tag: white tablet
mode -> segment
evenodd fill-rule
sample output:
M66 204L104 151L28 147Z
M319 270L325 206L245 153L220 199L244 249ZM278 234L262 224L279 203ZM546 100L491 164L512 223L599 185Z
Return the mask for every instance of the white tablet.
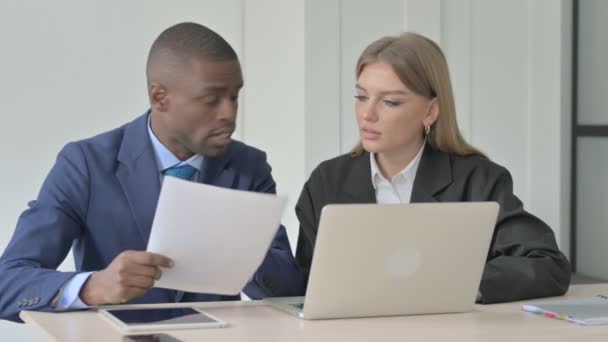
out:
M199 309L186 307L187 308L154 308L132 309L100 309L99 312L122 330L126 332L132 332L154 330L187 329L216 328L226 326L225 322Z

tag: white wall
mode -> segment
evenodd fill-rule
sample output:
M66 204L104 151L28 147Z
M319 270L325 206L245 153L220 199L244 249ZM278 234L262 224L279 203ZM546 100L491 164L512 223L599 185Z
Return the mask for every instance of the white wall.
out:
M0 153L3 159L0 175L0 252L4 249L11 236L18 216L28 201L34 198L57 153L66 142L87 137L118 126L135 118L148 108L144 70L149 45L164 28L181 21L195 21L207 24L226 38L239 53L242 49L242 2L238 0L181 0L178 7L159 0L141 2L119 1L80 1L76 0L46 1L0 1L0 39L2 46L0 57L0 103L2 103L0 133ZM23 342L41 339L40 335L31 327L0 321L0 340L6 341L19 340ZM73 270L73 263L70 256L61 268Z
M608 201L608 179L605 174L608 164L608 137L578 137L577 142L577 190L576 225L577 229L576 248L577 254L576 267L577 273L600 279L608 279L608 248L608 213L605 208ZM577 119L579 125L608 125L608 69L605 64L608 57L608 47L605 34L608 26L604 18L608 10L608 2L600 0L579 1L578 62L578 84Z
M244 70L245 91L242 105L244 112L241 128L244 141L267 152L277 186L278 194L289 197L283 221L286 227L293 249L297 239L297 219L293 209L305 177L305 104L304 31L304 1L264 0L244 1Z

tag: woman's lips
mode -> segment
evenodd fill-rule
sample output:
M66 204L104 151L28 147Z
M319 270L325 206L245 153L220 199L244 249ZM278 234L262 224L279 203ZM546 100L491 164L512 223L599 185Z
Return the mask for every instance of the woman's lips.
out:
M372 129L368 128L363 128L359 131L362 133L360 133L363 139L368 140L376 140L380 138L381 134L381 133Z

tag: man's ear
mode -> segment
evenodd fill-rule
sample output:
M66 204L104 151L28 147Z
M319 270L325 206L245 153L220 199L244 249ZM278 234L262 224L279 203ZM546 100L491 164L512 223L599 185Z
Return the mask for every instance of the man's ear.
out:
M437 97L434 97L430 102L429 109L428 109L426 117L424 119L424 125L427 126L432 126L437 119L439 114L440 114L439 105Z
M169 98L168 93L166 87L161 84L157 83L151 83L148 87L149 96L151 108L157 112L165 112L168 110L169 102Z

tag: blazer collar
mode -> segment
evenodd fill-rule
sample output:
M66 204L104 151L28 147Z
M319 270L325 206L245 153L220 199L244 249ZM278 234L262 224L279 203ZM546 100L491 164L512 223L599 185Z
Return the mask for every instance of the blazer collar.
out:
M375 190L371 181L371 173L370 156L368 152L364 151L360 156L352 156L350 166L345 169L346 174L344 178L343 189L346 198L342 199L338 198L340 200L347 203L376 203L376 199Z
M160 190L160 180L158 168L155 158L153 148L148 133L147 126L149 111L126 125L118 154L118 164L116 175L126 196L142 239L147 244Z
M434 196L450 184L452 183L452 169L449 154L436 150L427 143L425 146L418 168L412 191L411 202L436 202L437 200ZM349 203L376 203L375 190L371 182L371 170L369 152L364 152L359 156L353 157L349 168L346 169L346 173L344 179L343 192L346 197L343 201Z
M437 202L435 195L452 183L453 179L452 174L452 168L449 154L437 150L427 143L421 159L413 186L411 198L411 202Z

